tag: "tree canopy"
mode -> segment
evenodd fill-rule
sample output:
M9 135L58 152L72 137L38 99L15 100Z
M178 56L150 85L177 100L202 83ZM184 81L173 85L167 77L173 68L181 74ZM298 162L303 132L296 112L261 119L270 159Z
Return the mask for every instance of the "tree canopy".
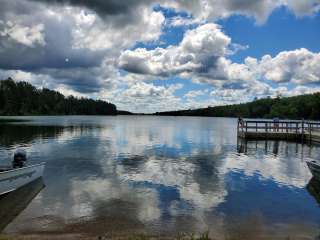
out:
M96 100L85 98L78 98L71 96L66 97L58 92L44 88L42 89L38 89L32 85L26 82L16 82L9 78L10 79L0 81L0 115L113 115L118 113L115 105L101 100Z
M154 114L156 115L188 116L202 116L225 117L238 117L240 116L246 118L269 118L278 117L284 119L301 119L320 120L320 93L316 93L312 94L301 95L292 97L285 97L269 98L257 99L251 102L247 103L212 107L203 108L199 109L165 112L158 112Z

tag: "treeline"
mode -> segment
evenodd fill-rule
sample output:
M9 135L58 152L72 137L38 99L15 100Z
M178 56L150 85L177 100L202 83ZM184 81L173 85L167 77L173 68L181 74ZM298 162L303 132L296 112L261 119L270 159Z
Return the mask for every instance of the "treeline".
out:
M224 117L238 117L240 116L246 118L269 118L278 117L284 119L301 119L320 120L320 93L316 93L312 94L309 94L291 97L266 98L257 100L248 103L211 107L205 108L192 110L188 110L165 112L158 112L154 115L181 116L201 116Z
M77 98L72 96L66 97L59 92L50 90L45 88L41 89L37 89L32 85L26 82L16 82L9 78L10 79L0 81L0 115L113 115L118 113L115 105L104 101L85 98Z

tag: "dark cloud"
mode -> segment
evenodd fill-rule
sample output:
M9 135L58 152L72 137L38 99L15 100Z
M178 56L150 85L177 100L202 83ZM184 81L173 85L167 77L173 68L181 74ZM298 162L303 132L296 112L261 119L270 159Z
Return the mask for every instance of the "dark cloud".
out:
M40 2L48 4L65 5L70 5L84 7L93 10L98 13L102 15L112 15L127 14L139 5L145 3L151 2L152 1L144 0L133 0L126 1L116 0L30 0L33 1Z
M229 83L224 83L222 86L223 89L232 89L239 90L246 89L248 87L247 84L246 84L243 82L230 82L232 83L227 82Z
M35 73L52 76L51 77L55 79L55 84L62 84L71 87L72 89L81 93L90 93L97 92L104 86L100 78L104 74L101 73L101 69L97 67L98 68L88 68L84 69L82 68L60 69L43 69Z
M16 70L33 71L44 68L54 68L59 69L80 67L83 68L87 68L97 66L99 66L103 58L104 54L101 52L94 52L87 49L79 49L73 50L69 48L65 48L55 49L48 45L44 47L39 46L34 48L27 47L19 43L9 43L7 38L0 37L0 68L6 70Z
M20 8L16 1L4 1L3 8L7 9L5 14L0 15L0 19L5 23L0 24L0 68L5 70L14 69L33 71L44 68L56 68L58 69L79 67L84 68L99 66L105 54L105 51L93 51L89 49L79 48L72 47L73 38L72 34L73 26L71 22L67 19L60 21L52 17L49 17L41 14L45 9L33 4L29 4L25 1L21 1ZM42 24L42 28L39 34L43 37L42 42L36 41L31 45L25 44L23 40L29 32L22 34L22 29L30 27L30 32L33 32L32 28L38 24ZM12 22L13 26L4 25L7 22ZM11 34L16 36L14 39L10 34L10 32L15 32ZM28 15L27 20L25 20L25 15ZM9 30L5 31L7 27ZM17 16L14 18L11 16Z
M88 48L81 47L74 47L74 37L72 32L74 28L74 20L66 15L60 15L65 17L59 20L55 15L51 16L46 13L47 8L43 5L38 3L27 1L13 1L3 1L0 11L0 69L5 76L6 72L15 73L9 70L20 70L28 73L32 73L33 78L43 78L40 82L45 81L50 88L54 88L61 84L82 93L87 93L98 92L102 86L101 78L103 74L98 70L107 53L106 50L92 50ZM37 29L36 26L42 26Z
M131 24L139 21L141 17L141 11L139 11L139 7L151 7L155 0L127 0L129 1L121 0L28 0L30 1L43 3L47 5L54 5L58 6L65 5L77 7L83 7L87 9L95 12L103 19L109 24L114 26L121 27L124 25Z
M208 56L201 62L201 66L197 69L196 70L197 73L202 74L208 74L213 69L217 68L217 63L219 59L219 56Z
M196 0L47 0L0 0L0 73L20 73L20 77L39 78L43 77L52 83L52 88L62 85L69 89L84 93L97 92L102 89L112 89L115 80L119 76L118 72L120 68L130 73L140 74L139 79L145 79L153 76L165 78L181 74L181 76L191 78L196 82L209 82L221 80L227 80L231 84L222 86L227 89L242 89L247 87L241 84L251 78L251 73L244 64L233 64L227 55L233 50L230 38L223 33L218 26L211 24L200 24L200 26L185 33L184 41L175 46L150 50L145 49L139 50L133 48L136 42L146 42L158 40L165 20L161 12L153 12L152 7L159 3L164 7L175 6L177 12L185 11L194 17L195 23L204 17L209 21L227 17L233 14L240 14L256 18L258 22L263 23L274 9L285 4L291 9L302 15L317 11L317 0L304 1L298 0L283 1L279 0L243 0L205 1L209 6L203 6L204 2ZM274 67L266 70L269 74L263 73L266 78L277 82L304 79L311 81L319 81L312 76L319 76L317 66L307 71L315 74L301 74L301 70L290 73L298 67L290 68L290 72L286 73L279 69ZM278 59L285 66L291 65L283 60ZM241 82L239 85L232 85L234 82ZM305 66L316 66L309 63ZM316 55L313 60L318 62Z
M149 1L73 1L7 0L1 1L0 14L0 71L3 76L17 76L21 80L26 77L28 81L36 82L40 85L44 84L53 89L61 85L81 93L89 93L98 92L102 89L110 89L115 85L110 77L113 67L111 67L120 49L134 42L136 38L140 39L140 30L124 39L125 33L121 33L127 23L126 30L136 31L135 26L141 26L145 21L145 12L136 10L141 6ZM77 6L86 11L76 11L80 9L65 9L64 5ZM81 22L86 17L92 20L92 23ZM108 34L114 34L119 37L113 37ZM102 17L97 17L96 12ZM107 65L103 63L106 59ZM22 72L11 70L18 70Z

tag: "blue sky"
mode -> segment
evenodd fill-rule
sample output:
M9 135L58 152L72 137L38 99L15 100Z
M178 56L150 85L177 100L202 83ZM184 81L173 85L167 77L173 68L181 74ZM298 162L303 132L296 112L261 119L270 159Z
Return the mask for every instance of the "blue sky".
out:
M267 54L274 56L282 51L287 51L302 48L306 48L314 52L319 52L320 48L319 40L320 38L320 15L319 13L314 16L309 17L297 18L292 12L283 7L275 10L269 17L266 23L259 25L255 24L254 19L250 19L242 16L234 16L227 19L218 21L221 25L226 33L237 43L250 46L246 51L240 52L232 57L234 61L241 62L248 56L259 58Z
M55 3L45 0L4 0L0 12L0 79L11 77L17 81L27 81L39 87L45 87L59 91L66 95L71 95L101 99L115 103L118 108L135 112L151 112L194 108L246 102L256 98L283 96L290 96L320 91L320 0L303 1L299 0L252 1L248 0L204 1L159 0L133 1L71 1L63 0Z
M318 13L311 16L303 17L298 17L291 11L284 6L274 10L265 23L257 24L254 18L249 18L242 15L236 15L223 19L219 19L216 23L220 25L224 33L232 38L233 42L247 47L228 57L234 62L241 63L248 57L260 58L267 54L274 57L283 51L288 51L303 48L305 48L313 52L320 52L320 46L319 42L320 36L320 14ZM172 45L177 45L182 41L185 31L196 28L199 24L194 24L189 26L180 26L176 27L168 26L163 27L163 32L158 41L146 43L138 43L131 49L144 48L150 50L159 47L163 48ZM154 80L153 83L157 86L166 86L169 84L182 84L185 86L175 92L176 96L183 98L184 95L190 91L195 91L215 88L208 84L194 84L191 79L183 79L176 76L163 80ZM177 12L172 9L162 8L160 5L154 8L157 11L161 11L168 21L177 16L189 19L193 18L185 12ZM197 100L205 100L210 96L198 96ZM289 90L295 87L293 84L287 84ZM277 85L269 81L270 85L275 86ZM317 84L312 84L312 86L317 86Z

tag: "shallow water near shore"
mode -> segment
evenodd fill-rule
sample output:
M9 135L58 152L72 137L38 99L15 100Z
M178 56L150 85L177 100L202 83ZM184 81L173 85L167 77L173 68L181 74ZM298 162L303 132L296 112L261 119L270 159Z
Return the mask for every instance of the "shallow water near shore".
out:
M46 165L43 180L46 186L16 217L12 215L12 220L1 232L11 234L86 234L92 236L103 235L110 232L123 235L138 232L153 234L173 235L182 232L209 232L212 238L221 239L301 239L315 239L320 236L320 183L313 178L306 165L305 160L320 159L320 147L315 145L310 146L292 142L259 141L243 142L237 140L236 119L223 118L173 117L138 116L62 116L60 117L22 117L31 121L6 124L0 125L0 165L10 164L12 153L19 146L27 151L30 164L45 161Z

